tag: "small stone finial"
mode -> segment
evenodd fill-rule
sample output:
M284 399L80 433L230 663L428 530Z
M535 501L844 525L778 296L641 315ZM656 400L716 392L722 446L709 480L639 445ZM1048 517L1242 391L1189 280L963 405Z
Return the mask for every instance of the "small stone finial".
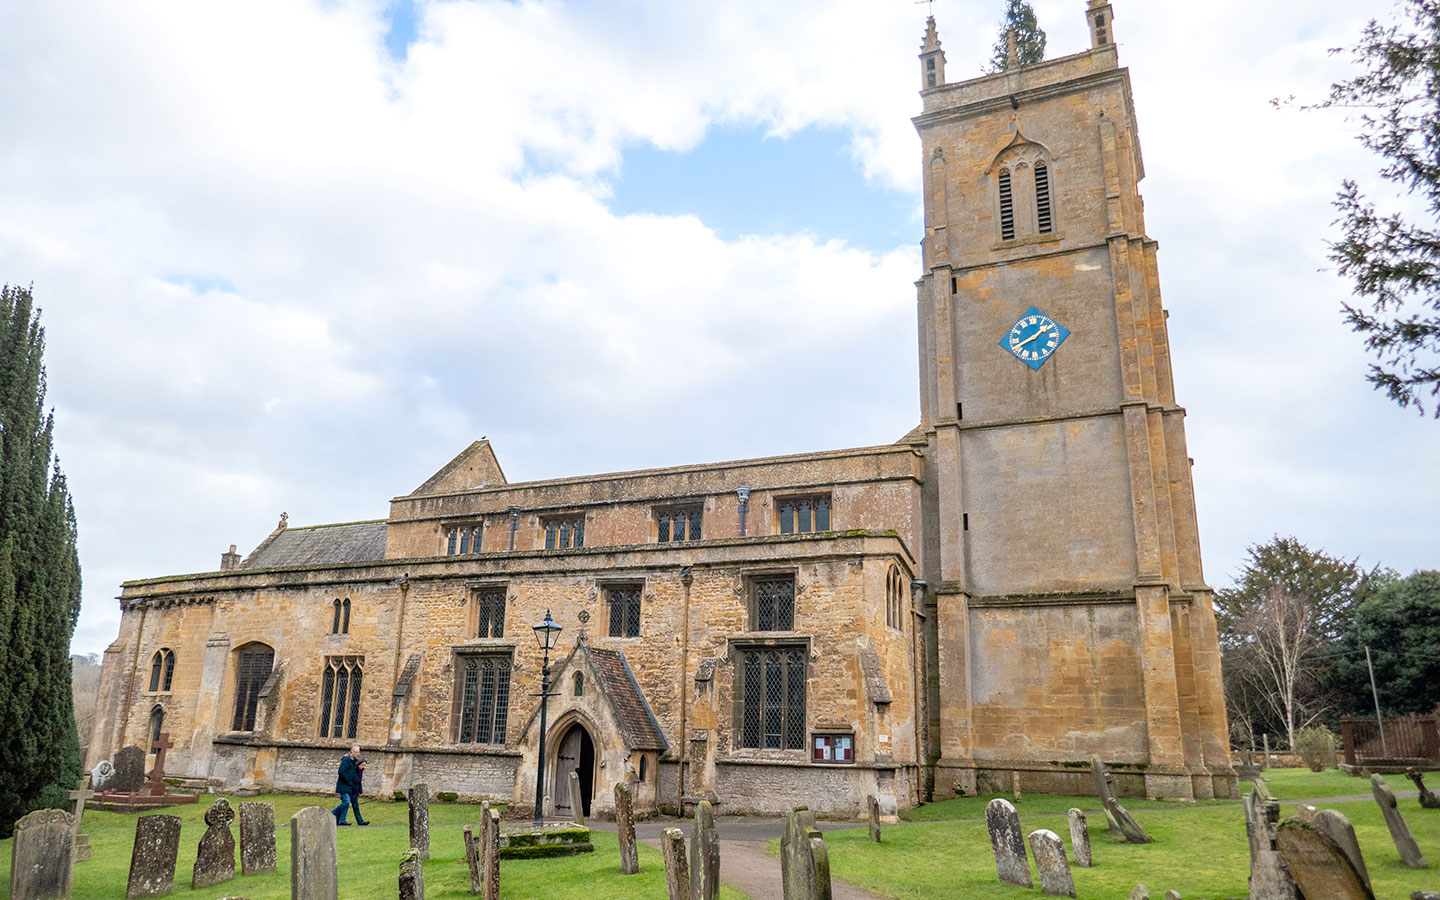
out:
M277 530L283 530L287 528L288 518L288 513L283 511L280 515L279 521L277 525Z
M1006 36L1006 69L1020 67L1020 62L1018 50L1018 35L1016 29L1012 28L1007 29Z
M1113 43L1113 10L1109 0L1089 0L1086 16L1092 39L1092 49L1099 48Z
M922 70L922 91L945 85L945 55L941 47L934 16L927 17L925 36L920 55ZM742 503L747 498L742 498Z

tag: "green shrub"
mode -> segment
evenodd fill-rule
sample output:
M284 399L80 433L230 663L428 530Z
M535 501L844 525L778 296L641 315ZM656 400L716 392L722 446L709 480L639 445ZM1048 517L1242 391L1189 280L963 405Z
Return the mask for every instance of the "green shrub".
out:
M395 790L393 793L393 799L398 802L404 802L407 800L407 796L405 792L401 790Z
M459 794L456 792L441 791L436 793L435 796L436 800L440 802L456 802L459 798Z
M1293 750L1309 768L1313 772L1318 773L1336 764L1335 735L1322 725L1304 727L1296 731Z

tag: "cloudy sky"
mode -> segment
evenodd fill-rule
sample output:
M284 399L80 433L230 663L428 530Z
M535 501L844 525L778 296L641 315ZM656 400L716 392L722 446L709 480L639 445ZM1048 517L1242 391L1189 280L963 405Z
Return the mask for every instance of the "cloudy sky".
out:
M86 588L75 650L98 652L116 635L118 586L125 579L213 569L230 542L248 552L287 510L294 525L378 517L475 437L490 436L511 481L892 442L918 421L913 282L919 275L918 49L927 7L904 0L727 0L723 3L373 0L47 0L0 5L0 281L32 285L43 310L58 449L76 501ZM1404 571L1440 564L1440 424L1393 406L1363 381L1367 358L1337 314L1347 291L1324 260L1334 190L1346 175L1370 180L1376 167L1340 116L1272 110L1270 97L1318 98L1346 67L1326 49L1353 41L1369 5L1340 0L1213 0L1207 4L1115 0L1121 61L1131 68L1145 154L1148 225L1159 242L1180 402L1186 406L1208 580L1228 585L1248 545L1278 533ZM952 81L979 73L994 38L1003 0L941 0L934 5ZM1085 48L1084 0L1035 0L1054 57Z

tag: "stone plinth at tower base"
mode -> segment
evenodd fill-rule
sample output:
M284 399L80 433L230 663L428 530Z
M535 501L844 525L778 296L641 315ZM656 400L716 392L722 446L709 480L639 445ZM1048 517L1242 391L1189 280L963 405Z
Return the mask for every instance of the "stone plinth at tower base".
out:
M934 799L1012 792L1016 773L1023 792L1076 796L1095 795L1095 788L1087 760L1063 762L1012 760L981 761L943 758L935 766ZM1186 800L1205 799L1233 799L1238 797L1238 778L1232 769L1223 770L1113 763L1111 767L1117 795L1123 798Z
M532 859L571 856L594 851L589 827L567 824L536 828L528 826L511 830L501 830L499 859Z

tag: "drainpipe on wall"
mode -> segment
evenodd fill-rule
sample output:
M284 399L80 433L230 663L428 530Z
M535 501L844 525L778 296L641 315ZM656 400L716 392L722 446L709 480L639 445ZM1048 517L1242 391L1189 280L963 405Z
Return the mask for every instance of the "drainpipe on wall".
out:
M680 575L683 596L681 632L681 658L679 692L680 699L679 754L679 774L677 780L677 817L684 817L683 799L685 792L685 781L688 762L688 692L687 688L689 649L689 618L691 587L693 580L692 567L688 565L681 568Z
M921 632L925 619L922 609L924 596L928 586L925 580L915 579L911 581L912 699L912 717L915 732L914 739L917 787L922 797L928 799L932 793L926 790L925 768L929 760L929 750L926 738L929 709L922 718L921 712L923 708L922 697L928 696L928 685L925 677L926 669L923 658L925 643Z
M509 551L515 550L516 539L520 510L519 506L512 505L508 507L510 522Z
M739 536L746 536L746 519L751 491L750 487L738 487L736 491L739 502Z

